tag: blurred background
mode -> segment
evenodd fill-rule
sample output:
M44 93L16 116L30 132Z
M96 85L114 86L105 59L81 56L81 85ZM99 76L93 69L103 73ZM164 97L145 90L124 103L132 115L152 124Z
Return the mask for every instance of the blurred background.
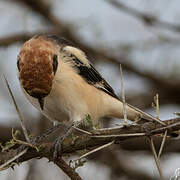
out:
M22 43L36 34L46 33L53 34L58 34L71 41L86 52L90 60L115 90L117 94L121 94L119 65L121 62L123 69L123 75L127 102L151 114L156 115L155 109L152 106L153 99L156 93L159 93L160 107L160 118L165 120L175 117L174 112L179 112L180 106L180 24L180 4L179 0L170 1L166 0L147 1L139 0L75 0L0 0L0 112L0 141L4 142L11 138L11 127L20 128L19 120L7 88L3 79L3 74L7 77L29 131L34 134L39 134L47 129L51 124L29 103L20 90L18 79L16 73L16 59L21 47ZM129 180L138 180L142 179L155 180L159 178L153 157L146 139L134 139L123 142L100 151L90 156L84 166L77 169L82 178L87 180L98 179L108 180L112 179ZM47 159L32 160L15 167L14 171L9 169L0 173L0 180L7 180L16 179L21 180L39 180L60 179L65 180L69 178L52 163L48 163ZM161 164L165 179L169 179L175 175L175 171L180 167L180 159L179 154L180 148L180 144L179 140L167 140L161 159ZM118 120L104 121L105 124L110 126L120 122ZM159 148L160 140L156 139L156 148Z

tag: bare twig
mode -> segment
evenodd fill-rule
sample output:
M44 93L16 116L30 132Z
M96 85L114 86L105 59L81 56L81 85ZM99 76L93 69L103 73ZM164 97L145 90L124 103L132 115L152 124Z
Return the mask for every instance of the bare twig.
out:
M153 139L152 137L149 137L151 147L153 154L156 164L156 166L157 166L160 177L161 180L163 180L162 169L161 171L160 162L159 160L154 146Z
M151 133L155 133L160 132L160 133L166 130L170 130L180 125L180 122L173 122L175 123L169 124L166 126L157 128L152 130ZM173 120L175 120L174 118ZM178 119L178 118L177 117L177 119Z
M159 150L158 157L159 159L161 155L164 147L167 135L167 129L164 134L163 139L161 143L160 149Z
M94 135L90 137L103 138L116 137L139 137L144 136L147 134L145 133L134 133L130 134L117 134L103 135Z
M159 157L160 157L158 154L158 157L154 146L153 137L149 137L151 147L151 151L152 149L154 160L155 158L156 166L157 166L160 177L161 180L163 180L162 170L160 166L160 161ZM159 119L159 98L157 93L155 97L154 95L154 101L156 105L156 109L157 119ZM163 148L164 142L163 140L162 142L159 153L160 155L161 153ZM167 134L167 129L166 132Z
M78 158L77 160L79 160L86 157L91 154L103 149L107 147L112 145L113 143L114 145L114 141L113 141L111 142L110 142L106 144L92 150L87 153L86 153ZM76 161L76 160L75 159L75 161Z
M20 140L16 138L14 134L13 129L12 130L12 137L15 142L16 143L20 145L24 145L27 146L34 148L38 151L39 151L38 147L37 147L31 143Z
M154 98L156 105L156 111L157 117L159 120L159 95L157 93L156 96Z
M163 150L165 143L167 135L167 129L164 134L163 138L159 151L158 155L158 159L159 159ZM157 117L159 120L159 96L157 93L155 97L156 109Z
M9 92L12 98L14 105L16 109L17 113L18 114L21 125L21 126L23 130L24 135L27 142L30 143L30 141L26 127L22 116L19 109L13 94L11 90L10 86L5 76L6 75L3 76L7 86Z
M78 131L88 135L92 135L93 134L89 132L74 126L73 127L74 129Z
M12 158L8 160L0 166L0 171L1 171L8 168L9 165L20 157L22 156L27 152L28 148L24 149L23 151L16 155Z
M147 113L129 104L127 105L138 111L139 112L143 113L144 114L148 117L149 117L155 121L156 122L160 124L164 125L166 124L162 121Z
M123 105L123 110L124 120L125 124L128 124L127 117L126 107L125 94L124 85L123 78L122 67L120 63L120 73L121 87L121 93Z

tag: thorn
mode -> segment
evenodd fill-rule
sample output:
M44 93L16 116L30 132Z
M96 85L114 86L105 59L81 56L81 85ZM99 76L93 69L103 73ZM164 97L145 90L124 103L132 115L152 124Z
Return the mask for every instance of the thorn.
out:
M153 138L151 137L149 137L149 141L151 146L151 148L154 158L158 171L159 172L160 180L163 180L163 176L161 166L160 165L160 161L157 155L153 141Z
M123 104L123 109L124 121L127 126L128 124L127 116L126 107L125 94L124 85L123 78L122 67L120 63L120 73L121 87L122 91L121 89L122 94L121 92Z

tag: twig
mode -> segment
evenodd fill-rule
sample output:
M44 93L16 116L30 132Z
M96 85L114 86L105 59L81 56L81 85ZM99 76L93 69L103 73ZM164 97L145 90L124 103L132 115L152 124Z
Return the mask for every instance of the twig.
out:
M11 90L10 86L5 76L6 75L3 76L7 86L9 92L11 96L15 107L20 120L21 126L23 130L24 135L27 142L30 143L30 141L27 130L25 126L25 125L24 121L20 112L17 104L13 94Z
M156 164L156 166L157 166L160 177L161 180L163 180L163 178L162 171L160 166L160 162L157 155L154 145L152 137L149 137L151 147L153 154Z
M167 125L162 121L160 120L145 112L129 104L127 105L138 111L144 114L148 117L149 117L160 124L165 125Z
M142 127L138 125L131 125L131 126L124 128L123 128L124 126L119 127L107 128L93 130L92 134L93 133L95 135L106 135L119 134L119 135L123 134L144 133L144 131L142 131ZM162 124L156 124L154 127L153 123L151 127L151 131L150 133L154 135L155 134L159 134L165 132L165 130L168 130L170 132L177 131L180 127L180 118L174 118L176 119L172 119L164 121L165 122L162 126ZM165 123L165 127L164 125Z
M119 130L125 127L124 125L119 125L115 127L110 127L106 128L98 129L98 132L105 131L103 130L108 131L109 129L109 131L113 130L117 130L118 129Z
M147 134L145 133L133 133L131 134L116 134L112 135L114 134L108 135L93 135L90 137L103 138L116 137L139 137L144 136Z
M20 145L23 145L28 146L34 148L38 151L39 151L38 147L35 145L34 145L31 143L17 139L14 134L13 129L12 130L12 135L13 139L15 142L16 143Z
M7 166L17 159L23 155L27 152L28 148L27 148L12 158L10 159L0 166L0 171L4 170L4 168L5 170Z
M112 142L110 142L97 148L93 149L94 150L87 152L89 153L86 153L78 158L79 159L74 160L76 161L86 157L91 154L105 148L115 143L114 142L113 140Z
M167 135L167 129L164 134L162 142L159 150L158 157L159 159L161 155L164 147Z
M167 129L164 134L163 138L159 151L158 155L158 159L159 159L163 150L165 143L167 135ZM155 97L156 109L157 117L159 120L159 96L157 93Z
M125 124L128 124L127 117L126 106L125 97L125 93L123 79L122 67L120 63L120 73L121 87L121 91L123 106L123 110L124 120Z
M53 160L53 161L59 168L63 170L63 172L71 178L71 180L82 180L82 179L79 175L79 174L75 172L75 170L68 165L63 159L62 157L58 157L58 159L57 160ZM50 160L52 160L51 157Z
M155 97L154 97L156 105L156 111L157 117L159 120L159 95L157 93Z
M93 134L89 132L74 126L72 126L74 129L78 131L88 135L92 135Z
M152 150L153 156L155 160L156 164L160 177L161 180L163 180L162 171L160 165L160 161L158 157L154 146L153 137L151 137L153 136L149 137L151 149ZM157 120L158 118L159 120L159 98L157 93L155 97L154 95L154 100L156 107ZM163 146L160 148L161 149Z
M160 127L153 130L152 129L151 133L155 134L153 133L161 132L167 130L169 130L178 126L180 126L180 122L175 122L177 123L173 123L169 125L163 126L165 127Z
M19 153L12 158L8 160L3 164L0 167L0 171L4 170L4 168L17 159L26 153L29 148L30 147L35 148L38 153L39 151L38 147L37 147L34 145L30 143L26 142L16 139L16 137L15 137L13 132L12 131L12 136L14 140L14 141L20 145L24 145L28 146L25 150ZM57 126L50 129L45 133L42 135L35 138L35 142L38 143L43 140L51 134L55 132L60 126L61 125L57 125Z

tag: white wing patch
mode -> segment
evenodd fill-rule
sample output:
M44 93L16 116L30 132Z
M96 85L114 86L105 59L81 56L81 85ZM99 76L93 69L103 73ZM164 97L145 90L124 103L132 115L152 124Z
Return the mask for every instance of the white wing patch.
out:
M63 50L68 51L70 51L68 52L74 55L79 59L80 59L82 63L88 67L90 67L90 64L87 58L85 53L81 50L77 48L70 46L65 46L63 49Z

